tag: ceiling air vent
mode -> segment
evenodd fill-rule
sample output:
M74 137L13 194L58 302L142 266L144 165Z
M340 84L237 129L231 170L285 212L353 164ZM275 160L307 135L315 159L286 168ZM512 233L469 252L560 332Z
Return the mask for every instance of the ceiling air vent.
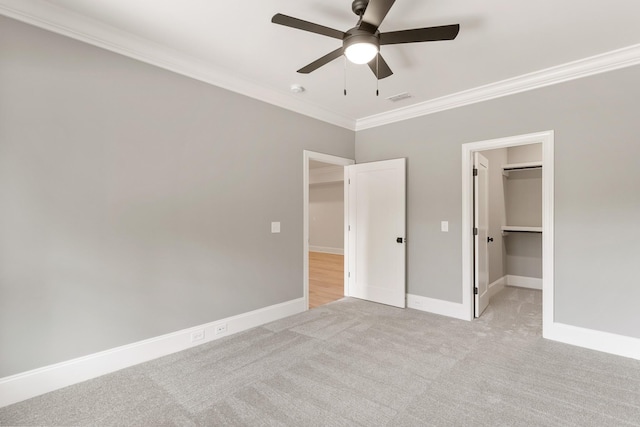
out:
M409 93L405 92L404 92L389 97L385 99L392 101L392 102L396 102L407 99L412 97Z

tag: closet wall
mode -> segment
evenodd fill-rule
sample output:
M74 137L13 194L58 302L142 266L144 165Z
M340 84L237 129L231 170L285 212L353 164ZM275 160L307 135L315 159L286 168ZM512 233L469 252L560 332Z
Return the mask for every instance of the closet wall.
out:
M489 283L497 286L491 293L497 293L505 283L514 286L541 288L542 268L542 233L535 232L502 232L503 226L541 227L542 221L542 169L520 170L503 174L503 165L536 162L542 160L542 144L529 145L483 151L482 153L489 161L489 225L488 236L494 239L488 246L489 256Z
M506 214L506 225L513 226L519 226L542 227L542 169L511 171L504 180L504 187ZM510 231L502 238L506 254L506 273L508 277L508 284L517 286L541 288L542 268L542 233L522 232L516 232ZM509 164L528 163L542 160L542 147L540 143L522 146L507 148L507 159Z

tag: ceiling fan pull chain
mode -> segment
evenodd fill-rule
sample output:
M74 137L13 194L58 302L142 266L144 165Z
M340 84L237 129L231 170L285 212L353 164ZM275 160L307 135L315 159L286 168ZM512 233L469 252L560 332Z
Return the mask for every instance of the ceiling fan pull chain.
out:
M348 95L347 94L347 59L348 58L344 57L344 96Z
M380 56L379 52L376 56L376 96L379 96L379 60Z

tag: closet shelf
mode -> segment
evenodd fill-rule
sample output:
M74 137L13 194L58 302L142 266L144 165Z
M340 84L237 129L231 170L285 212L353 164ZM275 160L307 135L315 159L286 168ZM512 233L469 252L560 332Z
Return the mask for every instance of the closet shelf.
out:
M534 161L536 162L516 163L510 164L506 164L502 165L503 175L508 177L510 172L514 172L528 170L542 169L542 161Z
M503 233L508 232L521 232L538 233L542 233L542 227L520 226L503 226L502 225L501 230Z

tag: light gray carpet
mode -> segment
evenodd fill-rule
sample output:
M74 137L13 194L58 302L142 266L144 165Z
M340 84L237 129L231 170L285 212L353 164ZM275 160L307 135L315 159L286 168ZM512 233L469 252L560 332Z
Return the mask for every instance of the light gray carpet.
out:
M349 298L229 337L0 409L0 423L4 425L153 425L342 426L346 425L387 426L518 426L640 426L640 362L541 339L541 292L508 287L494 298L482 318L470 323L408 309L403 310Z

